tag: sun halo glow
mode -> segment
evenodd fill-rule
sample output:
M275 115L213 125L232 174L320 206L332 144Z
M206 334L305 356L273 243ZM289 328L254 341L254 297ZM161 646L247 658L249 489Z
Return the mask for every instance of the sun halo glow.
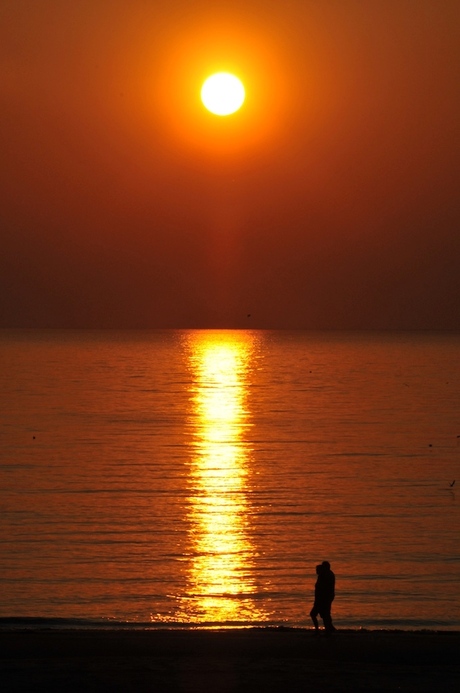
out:
M220 72L214 74L207 78L203 84L201 91L201 99L207 110L216 115L221 116L225 116L230 115L240 109L245 99L245 90L243 84L235 75L225 72Z
M261 35L257 25L246 31L239 25L233 25L225 19L225 23L213 20L191 27L188 22L183 32L170 37L165 69L156 73L156 81L149 110L149 127L158 120L158 125L164 133L165 139L188 155L220 161L241 160L270 145L286 119L286 108L289 103L288 90L291 84L284 60L278 49L277 40L265 34ZM202 87L208 77L221 71L237 76L244 85L246 98L239 110L226 116L217 115L207 109L201 97Z

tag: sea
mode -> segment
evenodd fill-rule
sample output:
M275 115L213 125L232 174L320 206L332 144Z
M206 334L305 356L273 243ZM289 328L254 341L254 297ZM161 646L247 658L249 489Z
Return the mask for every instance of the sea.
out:
M164 330L142 331L0 330L0 624L112 628L204 628L267 627L310 628L316 565L326 559L337 577L332 616L337 629L460 629L460 332L327 332L252 330Z

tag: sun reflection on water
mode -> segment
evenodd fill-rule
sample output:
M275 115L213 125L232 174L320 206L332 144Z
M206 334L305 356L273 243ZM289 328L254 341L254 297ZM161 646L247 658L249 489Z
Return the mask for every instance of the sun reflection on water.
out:
M215 332L197 332L189 336L190 364L193 373L192 398L192 424L194 431L194 450L189 477L190 568L188 574L187 593L182 604L184 614L190 622L213 622L260 621L266 618L255 602L256 585L253 577L252 562L254 551L249 532L250 509L247 501L249 447L244 441L244 432L250 424L247 406L247 376L255 339L248 333Z

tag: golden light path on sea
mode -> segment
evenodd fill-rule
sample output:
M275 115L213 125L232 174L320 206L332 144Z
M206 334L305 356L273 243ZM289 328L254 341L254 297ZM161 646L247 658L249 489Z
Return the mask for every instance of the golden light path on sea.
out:
M265 616L256 605L254 598L257 588L253 577L252 562L255 550L249 534L248 475L248 447L244 440L244 430L250 425L247 407L247 374L252 344L250 334L229 332L203 333L192 333L190 344L191 350L190 361L194 376L192 396L195 433L194 454L190 469L189 521L190 533L190 565L187 588L188 595L182 605L190 621L226 623L225 622L264 620Z

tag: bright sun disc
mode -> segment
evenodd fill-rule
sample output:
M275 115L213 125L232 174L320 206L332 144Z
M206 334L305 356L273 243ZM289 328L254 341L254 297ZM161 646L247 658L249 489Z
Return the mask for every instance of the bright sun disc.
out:
M243 84L237 77L232 74L224 72L218 72L207 78L202 87L201 92L201 98L204 105L209 111L216 115L223 116L230 115L239 109L243 104L245 97L245 90Z

